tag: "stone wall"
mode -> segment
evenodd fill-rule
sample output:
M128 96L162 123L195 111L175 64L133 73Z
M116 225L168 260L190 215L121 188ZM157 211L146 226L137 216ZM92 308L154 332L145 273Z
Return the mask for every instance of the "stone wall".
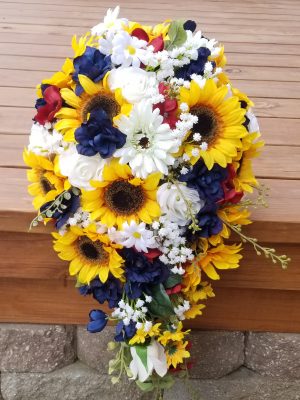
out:
M108 341L112 340L114 328L107 328L102 334L89 334L84 327L44 325L0 324L0 340L1 400L120 400L149 400L150 396L142 396L133 384L124 383L113 387L106 373L108 361L112 355L106 350ZM300 334L207 331L196 331L191 334L193 366L191 373L191 380L187 382L178 381L173 389L165 396L166 400L251 400L300 400Z

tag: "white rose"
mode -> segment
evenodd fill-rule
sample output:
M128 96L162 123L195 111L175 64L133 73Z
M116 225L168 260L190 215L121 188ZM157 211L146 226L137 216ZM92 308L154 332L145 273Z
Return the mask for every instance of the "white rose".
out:
M29 139L29 143L28 150L38 155L46 156L50 154L55 154L53 153L59 154L63 149L62 135L58 132L56 130L50 131L44 126L38 123L34 123L32 126L30 135Z
M130 369L132 373L134 379L138 378L140 382L145 382L152 374L154 370L161 378L167 374L168 369L166 357L163 346L156 341L152 340L151 344L146 348L147 352L147 361L146 366L137 353L135 345L130 347L132 359L130 365Z
M108 79L108 83L111 90L114 90L121 87L123 96L129 103L136 103L142 100L153 96L156 90L158 92L158 91L155 73L145 71L139 68L131 67L123 68L113 69L109 74Z
M105 164L106 160L102 159L99 154L90 157L82 155L78 153L75 145L72 145L65 151L60 155L59 160L59 165L60 171L63 175L68 177L69 181L72 185L81 189L90 190L94 189L90 184L91 180L102 180L102 171Z
M187 200L190 204L190 208L193 214L196 215L204 205L204 201L200 198L198 193L195 189L189 188L178 181L177 185L173 184L165 183L158 189L157 194L157 199L159 204L161 208L162 213L166 215L170 221L176 223L180 226L186 226L191 219L188 209Z

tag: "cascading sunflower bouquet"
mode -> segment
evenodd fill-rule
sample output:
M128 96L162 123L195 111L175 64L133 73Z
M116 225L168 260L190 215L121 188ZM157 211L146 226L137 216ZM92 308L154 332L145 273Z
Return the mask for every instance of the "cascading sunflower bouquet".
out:
M263 145L250 99L231 84L223 69L226 63L224 48L213 39L209 40L197 31L195 21L168 21L155 26L145 26L118 17L119 7L109 10L103 21L78 40L73 37L74 59L67 58L61 70L39 84L35 115L28 147L24 152L24 159L28 167L29 193L34 197L33 204L39 215L32 221L32 227L41 222L55 224L54 249L60 258L69 262L69 274L75 277L81 295L91 295L101 304L106 304L111 311L91 310L87 329L91 332L101 332L110 320L116 325L115 341L109 345L117 354L108 366L114 384L124 372L145 391L156 390L156 398L162 398L164 390L172 385L174 372L187 373L189 353L188 330L184 329L182 321L201 315L205 300L215 296L210 282L220 279L219 270L238 268L243 245L227 242L233 232L252 244L258 254L263 253L286 268L289 258L275 254L274 250L260 246L255 239L247 237L240 228L251 223L249 205L264 203L263 192L254 176L251 164ZM258 189L257 200L245 199L245 193Z

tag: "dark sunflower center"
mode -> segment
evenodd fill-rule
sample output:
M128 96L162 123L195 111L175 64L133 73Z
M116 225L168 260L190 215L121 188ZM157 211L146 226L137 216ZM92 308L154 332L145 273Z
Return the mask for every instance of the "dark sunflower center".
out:
M47 178L43 177L41 177L40 182L41 187L44 193L45 194L46 194L52 190L56 189L55 188Z
M87 115L93 111L99 109L103 109L111 120L120 112L120 107L118 103L116 101L113 96L108 93L100 93L91 97L85 104L82 110L82 120L85 121L87 120Z
M168 352L170 356L171 354L171 356L175 354L177 352L177 348L174 344L173 347L171 344L168 348Z
M93 242L92 240L87 237L84 237L79 239L79 245L80 253L86 258L91 261L106 261L106 260L108 256L106 252L103 248L102 242L98 241Z
M216 135L218 130L218 121L216 113L210 108L205 106L196 106L190 109L190 113L198 117L198 122L193 126L192 131L191 140L194 133L200 133L203 141L208 143L212 142Z
M118 214L127 215L133 214L139 210L143 206L145 199L144 193L141 187L132 185L126 181L119 180L114 182L108 186L105 192L104 198L107 206L114 212Z
M142 137L139 141L139 145L143 148L145 149L149 147L149 139L145 136L146 137Z

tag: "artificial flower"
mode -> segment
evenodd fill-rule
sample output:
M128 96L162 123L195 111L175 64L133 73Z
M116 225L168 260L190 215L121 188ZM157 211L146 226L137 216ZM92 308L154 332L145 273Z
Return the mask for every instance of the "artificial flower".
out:
M34 118L35 121L42 125L43 125L47 122L51 122L55 119L55 114L61 109L62 105L62 99L59 88L55 86L51 85L42 85L42 102L37 103L37 113Z
M146 223L150 223L160 215L160 208L156 201L156 192L160 177L159 173L149 175L145 180L134 178L131 170L128 165L121 165L117 159L112 159L112 161L104 167L102 175L102 181L92 181L91 183L95 190L90 192L83 191L82 200L83 208L91 213L93 219L98 220L110 227L117 225L119 229L122 229L123 223L133 220L137 222L141 221Z
M122 265L124 261L117 251L121 246L111 242L106 234L94 234L88 230L84 230L77 227L71 227L63 236L56 233L52 233L55 239L54 248L60 258L70 262L69 271L71 276L77 275L78 282L82 284L89 284L94 278L98 277L102 283L106 282L110 272L115 278L122 279L124 270Z
M55 173L55 167L53 162L48 158L40 156L26 150L25 150L23 154L24 161L31 169L27 171L27 178L31 183L28 188L28 191L31 196L34 196L33 203L34 208L37 210L45 203L53 200L65 189L69 188L64 179L60 176Z
M207 238L211 236L216 235L223 229L223 224L217 213L218 208L215 204L211 203L206 203L204 207L200 210L197 216L198 225L200 229L197 233L198 236L205 238Z
M189 105L189 112L197 117L198 121L193 127L191 133L200 133L203 142L207 144L207 150L201 150L201 144L195 143L189 139L190 134L184 146L185 151L191 158L191 163L195 164L201 156L210 171L215 163L223 167L232 162L238 151L242 147L242 143L241 139L247 135L247 131L243 124L245 117L245 110L241 106L238 97L234 96L227 98L228 90L227 86L218 87L212 78L206 81L204 88L200 88L196 82L192 81L189 89L182 88L180 92L180 101ZM197 156L193 155L193 148L198 149Z
M123 223L122 230L118 232L120 232L120 238L118 242L119 243L128 248L134 247L138 252L143 252L147 253L149 248L153 248L157 246L153 233L151 230L146 229L146 223L142 222L138 224L132 219L129 224L128 222Z
M78 75L79 82L85 91L79 96L76 95L73 89L67 88L63 88L61 91L61 95L67 106L62 107L56 116L59 120L55 125L55 129L64 134L64 140L71 142L75 141L74 133L76 129L80 127L82 123L87 121L90 113L95 110L103 110L112 121L116 118L121 111L122 106L126 107L125 103L119 91L112 93L107 84L107 81L105 77L100 83L95 83L86 76L84 75Z
M156 93L158 93L157 83L155 73L145 71L144 69L132 67L126 67L122 68L118 68L114 69L109 73L108 78L108 84L111 90L121 89L123 97L130 103L137 103L145 99L150 98Z
M163 124L163 118L159 113L159 109L152 109L152 104L148 101L143 101L134 106L129 116L123 116L116 122L119 129L126 134L126 143L122 148L116 151L115 156L120 158L120 163L123 164L129 163L134 175L140 178L145 178L150 174L158 171L164 174L168 174L168 166L174 164L174 157L171 155L178 150L180 144L178 140L173 134L168 124Z
M134 379L138 378L140 382L144 382L151 376L154 370L161 378L167 374L168 366L167 368L166 355L164 349L157 341L153 340L146 348L146 363L143 363L140 357L136 346L130 347L131 357L132 355L132 360L130 364L130 369Z
M122 295L122 290L120 281L112 276L109 276L105 283L101 282L98 277L92 280L89 285L84 285L79 287L79 292L83 295L87 295L92 294L95 300L96 300L101 304L107 302L110 308L116 307L121 299Z
M179 342L173 342L168 344L168 345L165 349L166 351L167 363L169 367L172 366L176 369L177 365L183 363L185 358L189 358L190 357L190 353L186 350L188 344L187 340L186 342L177 341Z
M98 110L92 110L87 121L82 123L80 127L75 130L75 138L78 143L77 148L78 153L87 156L93 156L99 153L101 157L105 159L110 157L115 153L116 149L119 149L124 146L126 140L126 136L116 128L112 124L111 120L103 109Z
M102 172L106 161L101 158L99 154L93 156L89 156L82 155L78 153L75 145L70 144L68 148L63 152L59 156L58 162L59 166L60 173L66 177L67 177L70 184L78 188L86 190L91 190L95 189L89 184L91 180L97 181L102 179Z
M146 339L155 337L159 336L161 323L157 323L157 324L151 326L150 329L146 329L145 324L140 328L136 331L135 336L132 337L129 342L129 345L141 344L145 344Z
M80 82L78 77L80 74L89 77L92 81L96 83L102 80L108 71L112 69L110 56L106 56L97 49L93 47L87 46L83 54L75 58L73 62L74 66L73 80L77 83L76 87L75 92L77 96L81 95L84 90Z
M215 247L209 247L208 241L204 239L205 240L201 240L201 246L198 255L192 263L195 268L200 268L211 279L216 280L221 279L216 269L234 269L239 267L239 262L243 256L238 253L242 250L241 244L227 245L223 244L223 243Z
M207 62L208 58L211 54L211 52L208 48L204 47L200 47L197 51L197 59L193 60L188 64L182 67L177 70L175 76L182 79L187 80L191 80L191 76L194 74L199 75L203 75L206 62Z
M99 35L99 36L103 35L106 31L111 30L117 31L128 25L128 20L125 18L118 18L120 10L120 9L119 5L113 9L109 9L104 17L104 21L100 23L92 28L91 31L93 35Z
M196 215L204 205L204 201L200 198L198 192L194 189L190 188L179 182L174 183L165 183L160 186L157 192L157 199L161 209L162 213L167 216L170 221L176 223L181 226L187 225L189 221L191 221L192 217Z
M61 154L64 150L63 136L55 130L49 129L44 125L38 123L34 123L31 128L31 133L30 131L28 150L33 153L37 154L37 155L46 157L53 154Z
M165 330L158 340L163 346L166 346L170 341L172 342L177 341L181 341L183 340L185 336L189 334L190 330L185 331L181 330L183 329L183 325L181 321L180 321L177 326L176 329L170 330Z
M160 113L163 117L163 123L165 123L169 124L170 128L174 129L178 120L177 116L178 108L178 104L176 98L173 98L169 97L168 92L169 87L162 82L160 82L159 85L159 93L164 96L164 100L165 101L154 104L153 108L158 108L160 111Z
M107 324L108 320L108 316L103 311L99 310L92 310L89 315L90 319L90 321L87 326L87 330L92 333L100 332L104 329Z

